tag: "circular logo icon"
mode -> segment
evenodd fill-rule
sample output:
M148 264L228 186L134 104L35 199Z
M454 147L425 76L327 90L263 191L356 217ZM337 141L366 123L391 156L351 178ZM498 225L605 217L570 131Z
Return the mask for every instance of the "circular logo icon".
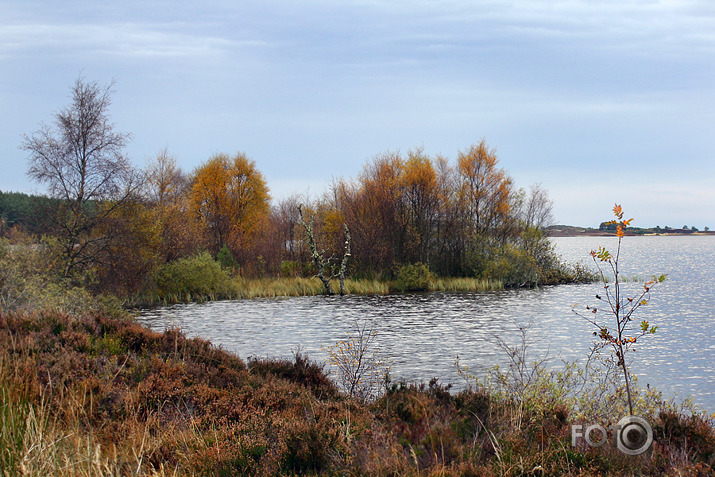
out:
M616 436L617 446L622 453L629 455L639 455L645 452L651 446L653 439L653 432L649 423L643 418L636 416L628 416L623 418L618 422L617 427L618 431Z

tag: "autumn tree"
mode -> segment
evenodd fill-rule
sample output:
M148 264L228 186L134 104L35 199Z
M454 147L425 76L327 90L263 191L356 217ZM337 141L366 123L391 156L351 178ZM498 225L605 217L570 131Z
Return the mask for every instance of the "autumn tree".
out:
M401 180L403 165L403 160L398 153L389 152L378 156L368 163L355 183L346 182L340 185L340 211L351 231L354 242L353 253L356 261L360 263L367 275L380 274L389 270L400 256L403 248L403 229L401 225Z
M190 197L191 209L207 232L211 250L216 254L224 244L229 247L236 258L245 262L261 231L261 227L268 216L270 209L270 198L268 188L263 176L256 167L255 162L249 159L244 154L240 153L231 157L225 154L217 154L197 168L193 175Z
M541 265L552 266L553 253L541 228L551 220L551 203L544 188L535 185L528 193L515 192L510 177L498 164L496 153L483 142L460 154L454 167L444 156L430 157L419 147L402 156L399 152L387 152L376 156L366 164L358 178L335 181L328 192L320 200L307 204L304 197L300 202L306 204L303 212L308 213L302 226L295 199L281 203L273 211L274 235L280 237L281 256L308 262L307 228L313 227L313 235L319 235L324 257L339 256L343 251L346 223L353 239L351 269L354 276L371 277L393 276L404 265L424 263L435 273L445 276L487 276L510 261L516 263L508 275L511 284L533 283ZM527 230L536 231L529 236Z
M192 218L189 196L191 186L189 178L176 163L176 158L164 149L154 158L149 161L145 170L146 182L143 190L146 203L149 208L153 226L157 231L159 239L158 252L161 256L163 261L168 262L194 253L201 245L200 234L196 222Z
M460 182L460 198L467 223L479 237L496 236L501 226L505 224L510 215L509 197L512 191L512 181L504 169L498 167L498 158L494 149L489 149L486 143L483 139L478 145L472 146L465 152L459 152L457 160L457 165Z
M526 227L534 227L542 229L554 224L553 207L553 202L548 195L548 191L539 183L531 185L528 193L525 197L523 206L520 215Z
M102 285L102 289L121 295L129 295L145 291L153 286L152 278L154 270L163 264L191 254L200 247L200 234L191 216L188 204L188 178L177 165L174 157L165 149L149 161L144 171L144 181L139 198L121 209L105 226L113 230L118 237L108 249L106 262L109 266L98 269L97 277Z
M408 157L404 164L400 180L401 196L401 210L405 241L402 260L409 263L429 263L435 234L435 223L437 218L439 198L437 176L431 160L420 148L409 152Z
M145 195L148 201L153 204L164 204L175 203L179 201L185 196L189 186L189 179L176 162L176 158L165 148L158 153L156 157L148 161L146 168L144 190Z
M104 87L95 82L88 82L79 77L71 90L71 104L57 112L53 126L44 124L31 136L24 136L21 148L29 152L29 164L28 175L35 181L47 184L50 196L58 199L55 220L60 233L65 260L64 275L69 277L79 270L102 261L103 255L115 237L111 228L105 226L131 198L140 182L123 151L130 137L127 133L116 132L109 116L113 82Z
M281 269L281 272L288 275L301 275L302 267L300 264L308 261L308 253L304 241L299 236L300 232L299 223L299 215L298 208L307 201L298 195L291 195L280 200L274 204L271 210L271 228L273 232L271 235L277 243L279 251L277 257L273 259L280 265L285 261L285 269Z
M460 208L459 191L459 181L456 169L450 165L448 159L438 156L434 162L437 178L437 192L438 196L434 251L435 258L432 262L432 268L441 275L452 276L459 276L467 273L465 266L465 254L469 238L465 225L464 214Z

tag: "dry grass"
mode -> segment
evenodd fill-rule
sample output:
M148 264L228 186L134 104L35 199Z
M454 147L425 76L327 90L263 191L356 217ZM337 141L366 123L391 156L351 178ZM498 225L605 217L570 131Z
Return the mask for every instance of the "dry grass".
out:
M137 305L164 305L195 301L199 302L226 299L243 299L285 297L314 296L322 295L326 292L321 282L316 278L295 277L265 278L252 278L236 277L222 290L207 294L199 295L188 293L181 294L169 293L162 295L162 297L154 296L136 298L128 301ZM479 292L503 290L503 283L497 280L469 278L435 278L429 282L429 292ZM345 294L350 295L384 295L395 292L393 282L373 279L346 279L345 284ZM338 282L334 281L333 288L334 293L339 293Z
M468 278L435 278L430 283L430 291L451 292L482 292L503 290L504 286L501 281L492 279Z
M316 278L295 277L267 278L257 279L235 278L232 283L234 298L284 297L299 296L314 296L324 294L325 290L321 282ZM345 284L345 293L352 295L381 295L389 293L389 283L378 280L356 279L346 279ZM339 292L338 282L334 281L332 285L335 293Z

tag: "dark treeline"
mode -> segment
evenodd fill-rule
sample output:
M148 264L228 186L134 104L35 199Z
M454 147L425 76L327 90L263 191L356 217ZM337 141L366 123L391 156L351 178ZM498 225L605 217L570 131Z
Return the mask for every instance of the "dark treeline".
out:
M0 191L0 235L4 235L12 228L17 227L31 234L41 234L47 232L51 227L51 222L48 218L48 213L56 208L56 201L45 196L39 195L30 195L25 193L15 192L6 192Z

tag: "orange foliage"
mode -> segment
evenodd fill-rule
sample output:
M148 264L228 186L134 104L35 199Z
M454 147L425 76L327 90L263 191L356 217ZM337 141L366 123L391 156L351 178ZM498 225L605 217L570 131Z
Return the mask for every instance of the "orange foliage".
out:
M269 213L269 202L270 198L267 186L263 177L256 167L255 163L242 154L238 154L231 158L225 154L218 154L207 161L194 172L190 196L192 211L205 228L208 234L212 250L216 253L224 244L230 247L236 256L256 245L255 240Z
M462 207L467 219L478 234L483 234L489 230L495 230L504 224L508 219L511 212L511 207L509 201L513 188L511 179L505 170L497 167L498 161L495 149L489 149L483 139L478 146L473 146L466 152L459 152L457 169L460 179L459 197Z
M439 200L437 175L430 158L423 155L421 149L410 153L404 165L401 181L402 205L402 218L406 229L405 256L406 261L414 263L419 262L429 263L429 250L434 234L434 223L437 217Z

